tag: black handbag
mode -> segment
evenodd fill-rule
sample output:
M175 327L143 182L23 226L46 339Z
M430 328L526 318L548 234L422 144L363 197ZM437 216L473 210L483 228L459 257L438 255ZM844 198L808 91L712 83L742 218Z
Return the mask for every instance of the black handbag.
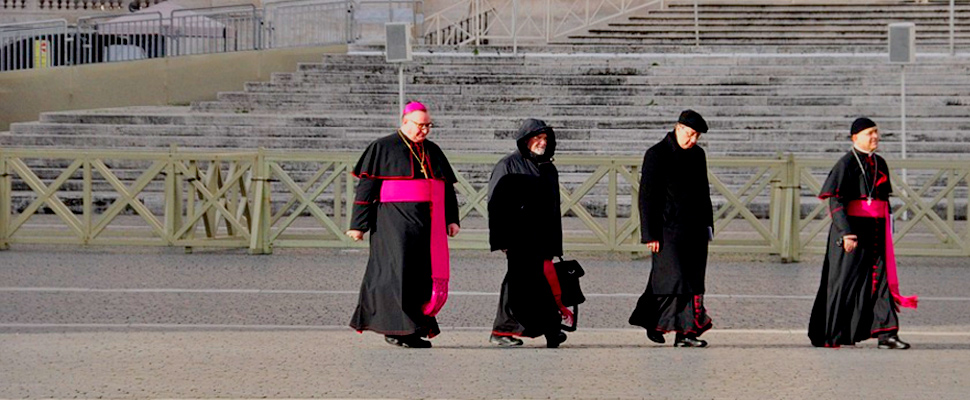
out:
M586 299L582 292L579 280L585 273L578 261L574 260L564 260L559 256L559 261L554 263L554 268L559 281L562 304L567 307L574 306L583 303Z
M585 273L578 261L574 260L564 260L559 256L559 261L554 263L554 267L559 283L561 291L561 299L563 306L572 308L573 318L571 325L561 325L562 330L572 332L576 330L578 324L579 308L579 304L583 303L586 299L582 292L580 285L579 280Z

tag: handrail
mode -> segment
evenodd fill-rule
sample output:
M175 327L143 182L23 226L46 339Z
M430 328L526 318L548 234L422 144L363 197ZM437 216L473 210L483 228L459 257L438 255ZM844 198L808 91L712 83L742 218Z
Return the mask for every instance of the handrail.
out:
M367 244L351 242L341 233L349 227L356 181L350 173L359 154L260 150L223 152L90 150L1 148L0 153L0 250L19 243L57 243L81 245L132 245L248 248L251 253L271 253L275 247L361 247ZM814 199L833 160L801 159L790 156L779 158L710 158L709 178L715 203L715 236L710 251L776 254L786 261L798 261L803 254L823 252L829 220L826 203ZM556 158L557 167L572 176L560 188L565 247L574 250L641 252L637 210L640 157L562 155ZM970 188L970 160L893 160L891 164L896 196L892 202L896 227L897 254L970 256L970 226L967 222L967 199ZM468 228L450 243L455 248L486 249L487 183L480 179L502 155L454 155L448 156L458 172L459 216ZM898 172L905 167L910 179L905 183Z

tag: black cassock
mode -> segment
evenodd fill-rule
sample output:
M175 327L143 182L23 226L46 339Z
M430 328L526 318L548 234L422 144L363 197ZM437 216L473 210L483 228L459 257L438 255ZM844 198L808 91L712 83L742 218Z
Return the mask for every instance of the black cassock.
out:
M561 316L549 283L543 271L543 262L563 254L558 172L551 160L555 150L554 132L543 125L525 126L516 137L519 150L503 158L494 168L490 179L488 207L489 217L489 242L492 250L507 250L508 271L502 283L498 308L493 326L493 335L534 337L560 331ZM526 147L529 138L542 133L547 133L547 145L544 155L536 157Z
M388 335L402 336L416 334L426 337L436 336L440 332L436 319L423 313L422 306L430 299L432 290L430 236L430 202L380 202L381 182L388 180L425 179L419 160L423 158L427 178L445 181L445 217L447 224L458 223L458 207L454 189L455 175L448 161L438 146L427 140L419 144L408 141L402 134L396 133L373 141L363 153L354 170L354 175L360 178L357 187L351 228L370 233L370 253L360 292L358 305L349 326L359 331L369 330Z
M899 328L896 309L887 278L885 242L886 244L886 219L852 216L847 212L850 201L864 201L868 199L888 201L892 191L888 167L884 159L876 154L867 154L853 149L841 158L831 170L818 197L828 201L832 222L829 232L826 251L819 288L810 319L808 335L814 346L835 346L854 343L882 335L893 336ZM858 235L858 247L850 253L843 250L843 235Z
M660 252L652 255L652 267L647 286L629 320L630 324L657 331L699 335L713 326L703 304L709 238L713 228L713 210L710 193L705 152L698 145L686 150L677 145L675 133L670 131L664 139L647 150L644 156L639 191L639 204L642 243L656 241L660 242Z

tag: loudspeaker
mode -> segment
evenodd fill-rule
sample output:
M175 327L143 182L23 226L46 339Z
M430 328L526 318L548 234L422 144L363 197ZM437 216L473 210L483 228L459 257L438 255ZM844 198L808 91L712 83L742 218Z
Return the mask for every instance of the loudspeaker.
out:
M386 61L391 63L396 62L406 62L412 60L411 48L410 25L406 23L385 23L386 43Z
M892 23L888 25L889 58L891 63L913 63L915 60L915 23Z

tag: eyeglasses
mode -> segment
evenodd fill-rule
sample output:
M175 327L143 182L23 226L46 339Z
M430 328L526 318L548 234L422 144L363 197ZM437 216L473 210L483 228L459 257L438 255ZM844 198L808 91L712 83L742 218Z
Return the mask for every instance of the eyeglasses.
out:
M429 130L434 127L434 126L433 122L423 123L419 123L409 119L406 121L408 121L416 125L419 129L424 130Z

